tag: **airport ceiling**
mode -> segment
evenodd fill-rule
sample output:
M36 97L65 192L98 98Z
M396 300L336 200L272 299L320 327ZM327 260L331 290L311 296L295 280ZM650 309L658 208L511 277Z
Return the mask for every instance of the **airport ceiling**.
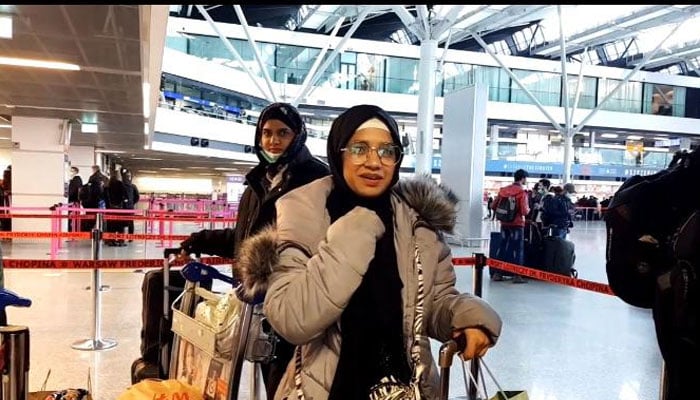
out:
M13 22L12 38L3 38L0 31L0 57L58 61L79 66L79 70L62 70L0 64L0 138L10 136L10 129L4 127L3 118L9 121L15 116L55 118L75 121L70 144L122 152L112 156L115 160L138 171L162 167L193 166L218 175L223 174L214 168L231 167L231 160L145 150L144 122L149 122L152 131L154 112L146 119L143 111L144 82L150 82L150 105L157 103L165 29L168 15L200 19L204 18L193 5L0 5L0 17L10 16ZM438 38L441 47L483 51L471 34L477 33L498 53L552 59L561 57L558 10L557 5L441 5L375 6L335 5L241 5L247 24L278 29L330 34L340 17L345 20L337 35L343 36L361 13L366 12L366 17L352 36L357 38L418 44L420 35L431 27L442 32ZM590 6L561 6L567 22L567 58L571 60L632 68L679 23L684 23L643 69L673 73L695 74L700 47L696 31L700 6L688 5L605 6L605 12L596 12ZM207 5L207 11L216 22L240 23L232 5ZM82 123L97 119L99 126L99 133L83 133ZM605 21L593 16L605 15ZM0 146L12 144L6 140Z

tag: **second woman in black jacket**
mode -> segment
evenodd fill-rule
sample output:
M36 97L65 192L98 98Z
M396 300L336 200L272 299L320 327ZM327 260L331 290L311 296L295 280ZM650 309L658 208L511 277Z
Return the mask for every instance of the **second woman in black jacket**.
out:
M200 253L235 258L241 243L250 236L258 232L263 228L275 222L276 216L275 201L289 191L330 174L328 166L317 158L313 157L305 144L307 136L305 125L298 111L288 103L272 103L261 112L256 128L254 148L260 162L246 175L245 188L240 201L235 229L204 230L194 233L180 245L184 254ZM271 363L261 365L268 398L272 398L293 352L294 347L282 339L277 345L277 359Z

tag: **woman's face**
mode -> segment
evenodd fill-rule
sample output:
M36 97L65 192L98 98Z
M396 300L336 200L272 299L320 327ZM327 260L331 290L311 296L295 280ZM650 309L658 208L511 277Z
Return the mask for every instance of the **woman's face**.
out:
M276 119L272 119L266 121L262 128L261 141L261 147L267 152L274 156L281 156L287 149L293 140L295 135L294 131L287 125L281 121Z
M396 165L390 162L390 155L385 150L391 148L398 153L401 149L395 145L389 132L378 128L366 128L355 132L348 142L343 153L343 176L348 187L357 195L370 198L379 196L388 189L393 177ZM362 144L370 148L364 153L352 149L358 145L362 148ZM384 149L384 163L378 153L380 149Z

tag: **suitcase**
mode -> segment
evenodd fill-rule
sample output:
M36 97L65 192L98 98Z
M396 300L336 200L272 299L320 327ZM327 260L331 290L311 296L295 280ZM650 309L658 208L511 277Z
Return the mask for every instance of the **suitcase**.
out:
M498 253L501 241L501 232L491 232L490 236L489 247L489 258L491 258L502 261L507 261L500 257ZM495 268L489 266L489 274L491 278L496 273L501 273L502 276L506 277L513 276L508 272Z
M164 307L165 296L164 279L164 269L146 271L142 285L143 306L142 310L141 351L141 357L134 361L131 368L132 373L131 380L134 385L142 380L154 377L154 371L158 371L157 379L168 379L169 360L172 348L173 336L171 329L172 321L169 309L166 315ZM185 285L185 280L179 269L168 270L169 278L168 296L171 301L182 292ZM212 280L202 282L202 288L211 289Z
M543 239L543 252L542 265L546 271L572 277L577 277L576 271L573 267L575 262L575 246L573 242L559 237L548 236Z
M530 221L526 223L524 231L524 252L523 256L524 260L524 266L536 269L543 270L543 234L539 225L535 222Z

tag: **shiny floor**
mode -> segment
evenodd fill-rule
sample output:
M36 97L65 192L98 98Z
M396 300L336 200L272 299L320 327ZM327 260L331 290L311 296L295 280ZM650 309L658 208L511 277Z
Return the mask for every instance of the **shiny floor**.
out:
M656 341L651 312L628 305L615 297L539 281L518 285L508 281L498 282L486 280L483 287L483 297L493 305L503 318L503 332L497 346L490 350L484 360L504 390L526 390L530 400L658 400L662 362ZM89 373L95 399L115 399L130 385L130 365L139 355L142 302L141 295L142 272L109 270L102 274L102 284L110 287L102 296L100 331L93 337L92 291L88 289L92 282L91 271L7 269L5 273L5 287L34 300L29 309L8 308L9 323L29 326L31 333L31 363L29 385L31 391L40 390L49 372L46 389L63 389L71 387L86 387ZM576 247L579 278L605 283L605 230L602 222L579 222L570 236ZM162 258L160 243L139 241L124 247L103 247L102 259L129 259ZM48 259L49 242L15 241L2 243L3 257L17 259ZM67 241L57 257L63 259L91 259L90 241ZM74 342L92 337L111 338L117 341L117 347L101 351L81 351L70 348ZM456 358L451 371L450 398L465 398L465 387L461 368ZM472 291L472 268L460 267L458 271L458 286L461 291ZM455 256L468 256L481 249L453 246ZM241 398L250 398L247 368L242 381ZM188 233L201 228L193 224L183 223L177 229L178 233ZM493 222L483 222L484 237L499 226ZM486 384L489 399L494 394L495 384L487 378ZM440 343L433 343L436 360Z

